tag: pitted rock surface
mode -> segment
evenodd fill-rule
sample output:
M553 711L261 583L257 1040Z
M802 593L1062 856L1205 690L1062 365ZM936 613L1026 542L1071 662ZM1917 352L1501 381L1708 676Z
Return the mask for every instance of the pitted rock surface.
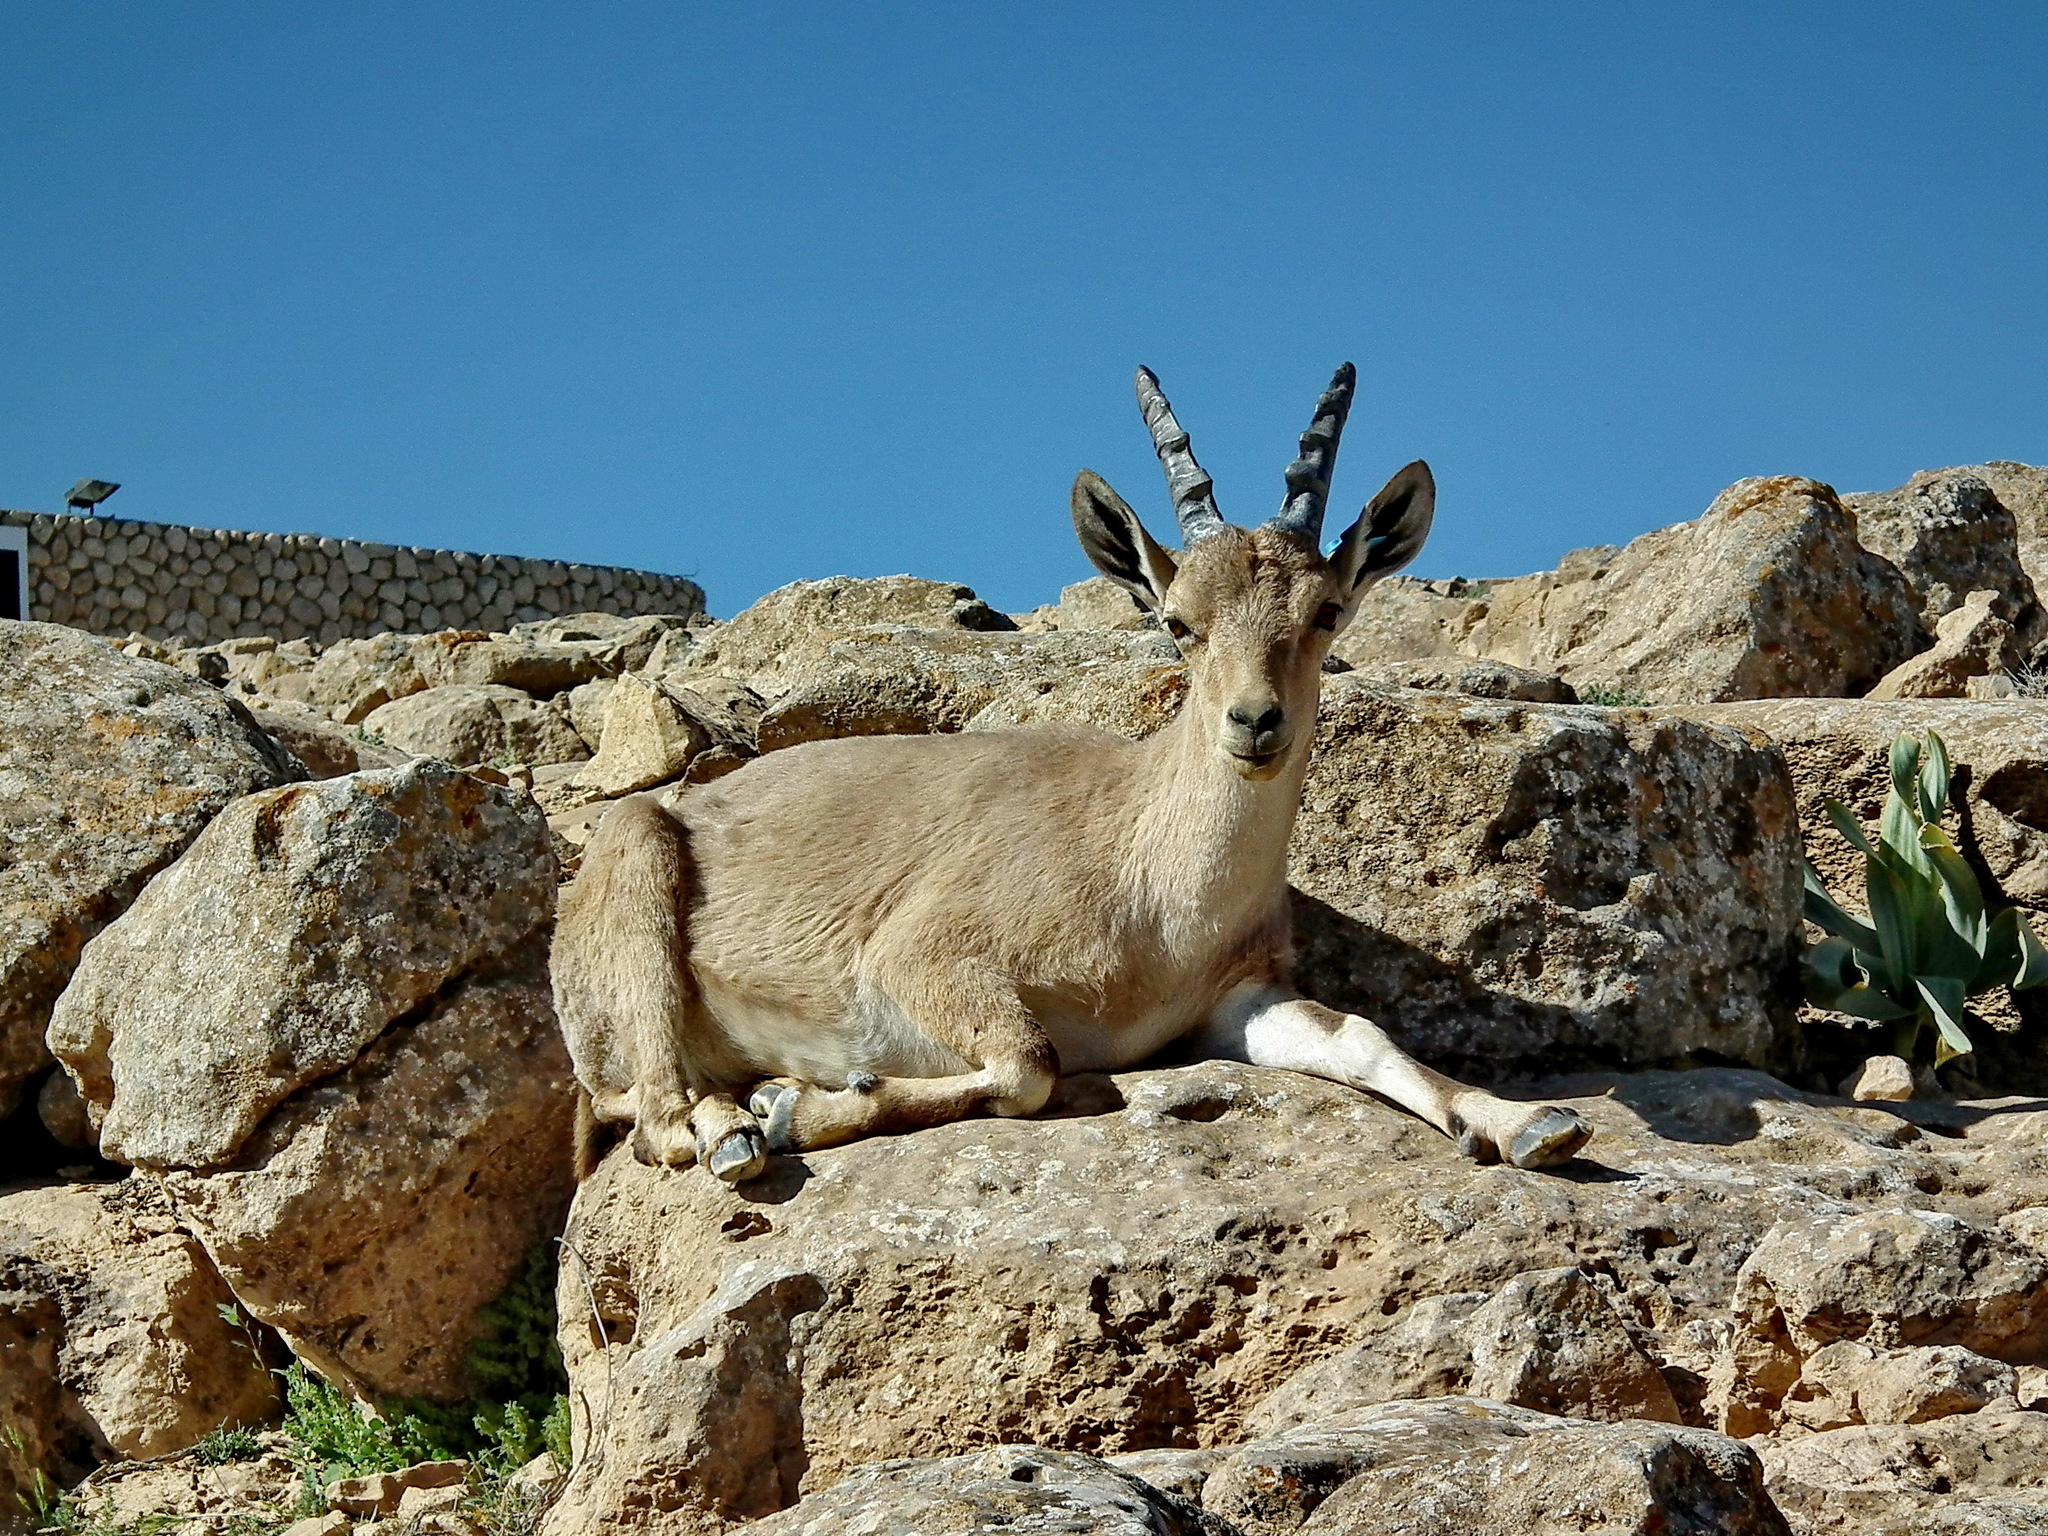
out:
M84 944L133 902L148 880L171 863L221 810L237 797L305 777L304 769L215 688L169 666L126 656L102 640L50 624L0 621L0 1118L13 1109L26 1085L51 1064L43 1038L53 1004L70 979Z

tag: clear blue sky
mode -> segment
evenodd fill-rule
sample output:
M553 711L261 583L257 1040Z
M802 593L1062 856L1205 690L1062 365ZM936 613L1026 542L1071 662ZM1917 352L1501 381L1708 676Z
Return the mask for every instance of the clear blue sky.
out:
M796 576L909 572L964 581L1015 610L1086 574L1064 510L1073 472L1095 467L1165 532L1163 486L1129 393L1135 363L1157 368L1236 520L1267 516L1314 397L1337 361L1355 359L1363 381L1338 478L1333 530L1405 459L1428 457L1442 487L1437 535L1418 572L1501 576L1693 515L1744 474L1805 472L1851 490L1896 485L1914 469L1998 457L2048 462L2048 28L2046 5L893 5L88 3L4 0L0 56L0 505L49 509L81 474L120 480L119 515L630 564L697 575L721 614Z

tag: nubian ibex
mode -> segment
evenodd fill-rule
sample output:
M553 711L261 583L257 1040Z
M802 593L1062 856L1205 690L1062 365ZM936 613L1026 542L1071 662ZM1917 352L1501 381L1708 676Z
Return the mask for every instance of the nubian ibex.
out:
M1329 479L1356 379L1347 363L1320 399L1276 516L1253 530L1227 524L1154 375L1140 369L1136 390L1170 489L1185 549L1163 548L1102 478L1083 470L1071 491L1075 529L1091 562L1160 619L1187 661L1188 694L1174 721L1141 743L1085 727L831 740L778 751L664 804L651 792L620 800L604 817L562 902L552 955L557 1010L585 1093L584 1123L629 1121L640 1160L679 1167L698 1160L728 1182L753 1177L770 1151L804 1151L977 1115L1028 1116L1044 1106L1060 1073L1128 1069L1184 1038L1205 1054L1319 1075L1385 1097L1444 1131L1471 1157L1537 1168L1567 1160L1591 1135L1587 1122L1567 1109L1510 1101L1439 1075L1406 1055L1375 1024L1306 999L1290 988L1287 847L1307 771L1325 654L1368 588L1415 557L1432 523L1435 484L1420 460L1396 472L1326 558L1319 547Z

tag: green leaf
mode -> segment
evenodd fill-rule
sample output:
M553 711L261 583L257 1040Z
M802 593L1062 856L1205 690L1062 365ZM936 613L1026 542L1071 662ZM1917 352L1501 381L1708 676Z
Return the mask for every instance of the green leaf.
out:
M1918 926L1908 890L1903 879L1873 854L1866 861L1867 888L1870 900L1872 923L1879 936L1887 980L1900 987L1918 968Z
M1920 835L1923 825L1914 806L1894 793L1887 796L1880 822L1880 853L1889 852L1894 856L1893 865L1901 871L1932 879L1933 865L1921 847Z
M1838 904L1821 882L1817 872L1809 862L1803 862L1803 909L1805 917L1830 934L1846 940L1860 948L1874 951L1880 949L1880 940L1874 929Z
M1951 978L1916 978L1917 990L1932 1012L1937 1028L1936 1067L1975 1049L1962 1024L1966 1011L1963 984Z
M1934 822L1921 828L1921 844L1940 882L1947 921L1980 957L1986 940L1985 908L1981 889L1975 875L1944 829Z
M1902 733L1893 740L1889 755L1889 769L1893 793L1909 804L1915 803L1915 781L1921 753L1921 743L1910 734Z
M1928 733L1918 781L1921 813L1928 822L1939 823L1945 811L1951 774L1949 758L1942 738L1931 728Z
M1839 800L1831 798L1824 802L1824 811L1840 835L1853 847L1867 855L1872 855L1875 851L1865 831Z
M2043 946L2024 913L2014 906L2000 916L2011 915L2015 925L2021 961L2017 975L2009 984L2014 991L2048 983L2048 949Z

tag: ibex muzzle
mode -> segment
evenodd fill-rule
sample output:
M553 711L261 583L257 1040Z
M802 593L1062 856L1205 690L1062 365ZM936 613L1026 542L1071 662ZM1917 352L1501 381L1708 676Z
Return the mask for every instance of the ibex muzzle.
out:
M1449 1133L1470 1156L1537 1168L1570 1158L1591 1130L1571 1111L1504 1100L1421 1067L1367 1020L1305 1000L1288 985L1289 916L1285 855L1312 743L1323 659L1364 592L1419 551L1433 516L1434 482L1420 461L1398 471L1325 557L1319 546L1329 478L1356 381L1348 363L1320 399L1276 516L1252 530L1227 524L1155 377L1140 369L1137 393L1166 476L1185 547L1169 552L1100 478L1084 470L1073 487L1074 527L1092 562L1159 617L1186 657L1190 695L1175 720L1142 744L1083 727L830 741L786 749L666 801L648 793L618 802L589 841L580 877L564 894L554 942L556 1007L595 1120L632 1122L634 1153L649 1163L703 1163L728 1181L755 1175L769 1151L805 1151L978 1114L1025 1115L1042 1108L1060 1072L1126 1069L1185 1036L1212 1054L1322 1075L1389 1098Z

